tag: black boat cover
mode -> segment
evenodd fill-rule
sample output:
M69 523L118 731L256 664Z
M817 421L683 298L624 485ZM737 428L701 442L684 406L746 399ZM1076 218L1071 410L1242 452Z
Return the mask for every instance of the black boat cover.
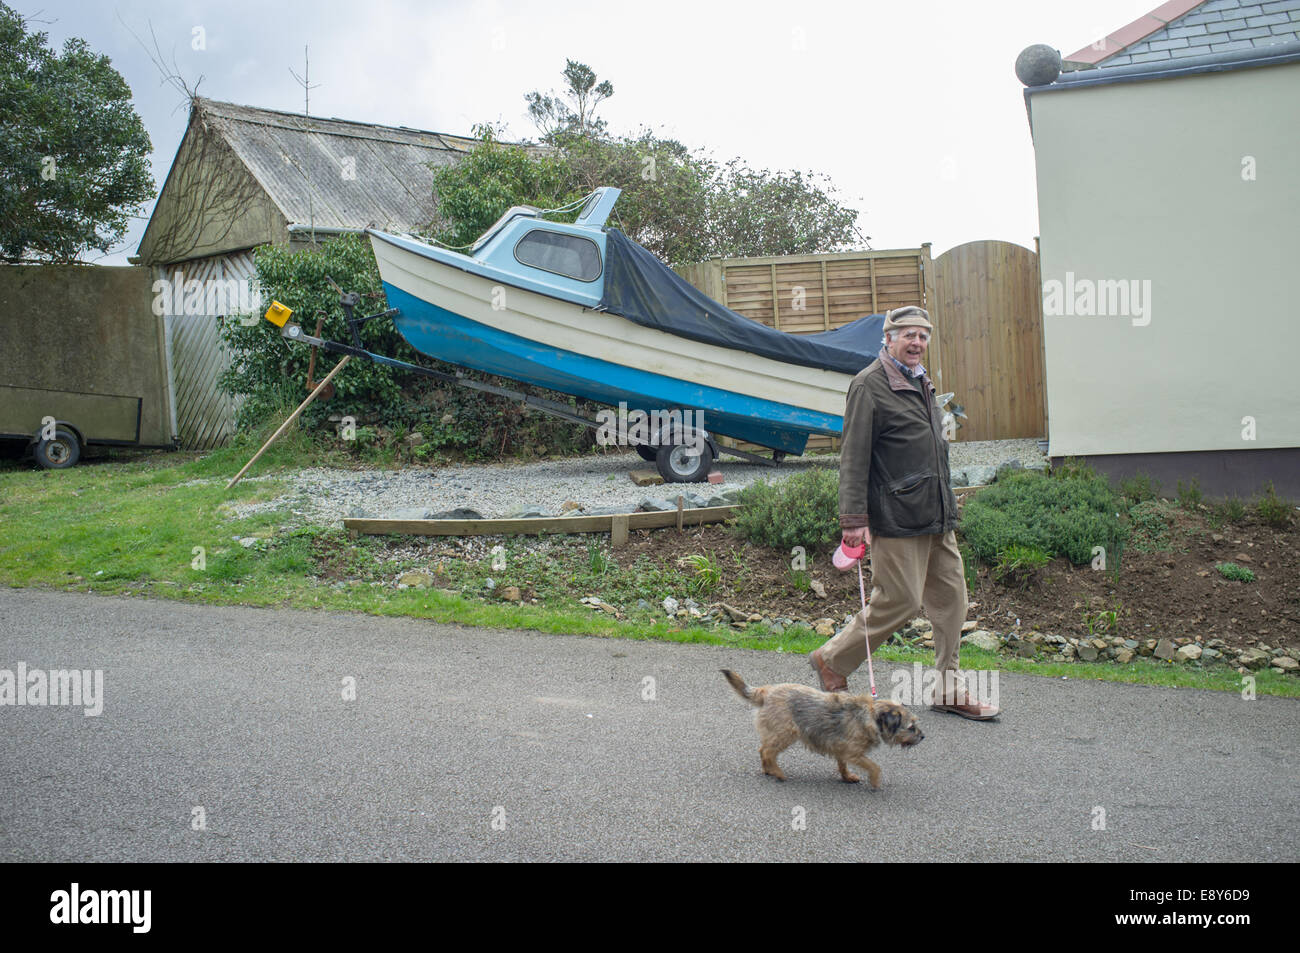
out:
M596 309L622 316L636 323L696 341L744 351L786 363L824 369L855 375L874 360L882 345L884 315L871 315L832 331L815 334L793 334L773 329L730 310L709 298L616 228L607 231L603 297Z

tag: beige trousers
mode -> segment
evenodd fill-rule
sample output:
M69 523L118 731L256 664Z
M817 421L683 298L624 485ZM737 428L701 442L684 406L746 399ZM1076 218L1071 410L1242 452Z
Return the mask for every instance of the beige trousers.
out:
M869 601L865 613L859 611L850 624L821 647L822 660L836 673L847 677L867 659L865 635L869 635L872 652L915 616L924 615L932 623L935 648L935 666L941 673L958 670L961 629L967 613L967 595L963 564L953 530L945 534L911 537L872 537Z

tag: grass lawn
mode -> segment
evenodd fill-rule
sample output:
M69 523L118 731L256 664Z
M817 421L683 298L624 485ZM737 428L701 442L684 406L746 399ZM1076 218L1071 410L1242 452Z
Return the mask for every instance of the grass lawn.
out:
M727 645L804 654L825 641L803 625L777 633L755 623L743 629L667 617L659 606L665 595L711 601L694 572L663 567L610 550L604 535L441 541L367 537L349 540L341 528L293 527L285 511L236 518L229 504L271 500L287 488L276 476L303 465L312 452L300 434L291 434L259 461L246 481L227 491L225 485L260 445L249 440L211 454L135 454L89 462L66 471L43 471L15 461L0 462L0 585L173 599L202 603L345 611L544 632ZM1041 675L1241 691L1241 677L1233 668L1161 663L1143 658L1127 665L1035 662L964 648L962 666ZM1255 673L1257 693L1300 696L1300 679L1265 670ZM912 645L891 643L877 654L887 661L932 663L933 652ZM433 588L394 588L400 572L426 568L437 580ZM580 604L582 596L595 596L619 608L619 616ZM494 569L490 546L503 544L508 570ZM523 604L502 601L500 594L508 585L521 589Z

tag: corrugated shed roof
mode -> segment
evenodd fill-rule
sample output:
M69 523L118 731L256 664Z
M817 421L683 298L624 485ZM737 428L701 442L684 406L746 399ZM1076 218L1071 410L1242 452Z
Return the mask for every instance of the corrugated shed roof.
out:
M1300 43L1300 0L1171 0L1107 37L1064 58L1065 69L1095 66L1102 69L1139 64L1175 67L1183 59Z
M362 228L370 225L403 232L426 226L436 218L430 163L449 165L475 145L474 139L421 130L313 117L197 98L194 107L202 112L210 127L224 138L291 223L333 228Z

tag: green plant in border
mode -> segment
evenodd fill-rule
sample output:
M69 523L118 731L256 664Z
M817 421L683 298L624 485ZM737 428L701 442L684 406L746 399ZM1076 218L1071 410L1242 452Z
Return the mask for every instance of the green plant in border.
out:
M1106 478L1079 464L1063 466L1046 477L1030 471L1013 473L977 494L966 503L959 529L974 555L993 566L1009 546L1035 547L1050 556L1067 558L1075 565L1090 564L1095 546L1104 547L1108 562L1117 569L1129 532L1116 515L1122 504Z
M1202 501L1202 493L1200 489L1198 479L1192 478L1185 487L1181 480L1177 482L1177 496L1180 506L1189 511L1194 511Z
M819 467L806 470L780 482L771 484L761 480L744 489L740 495L741 508L731 522L735 532L752 542L789 552L799 545L809 552L828 547L840 538L838 518L838 499L839 477L836 471Z
M1251 582L1255 581L1255 574L1250 569L1231 562L1221 562L1215 564L1215 567L1224 578L1235 581Z
M721 568L715 560L706 555L700 554L693 554L685 557L685 561L692 570L694 574L688 582L688 587L694 594L702 594L712 591L721 582Z
M1256 512L1259 518L1267 525L1275 529L1289 529L1292 517L1292 508L1290 504L1278 498L1272 480L1267 485L1267 491L1265 495L1256 505Z
M1051 562L1051 557L1037 547L1012 544L1001 553L993 570L994 577L1005 584L1013 584L1023 588L1038 582L1040 572Z

